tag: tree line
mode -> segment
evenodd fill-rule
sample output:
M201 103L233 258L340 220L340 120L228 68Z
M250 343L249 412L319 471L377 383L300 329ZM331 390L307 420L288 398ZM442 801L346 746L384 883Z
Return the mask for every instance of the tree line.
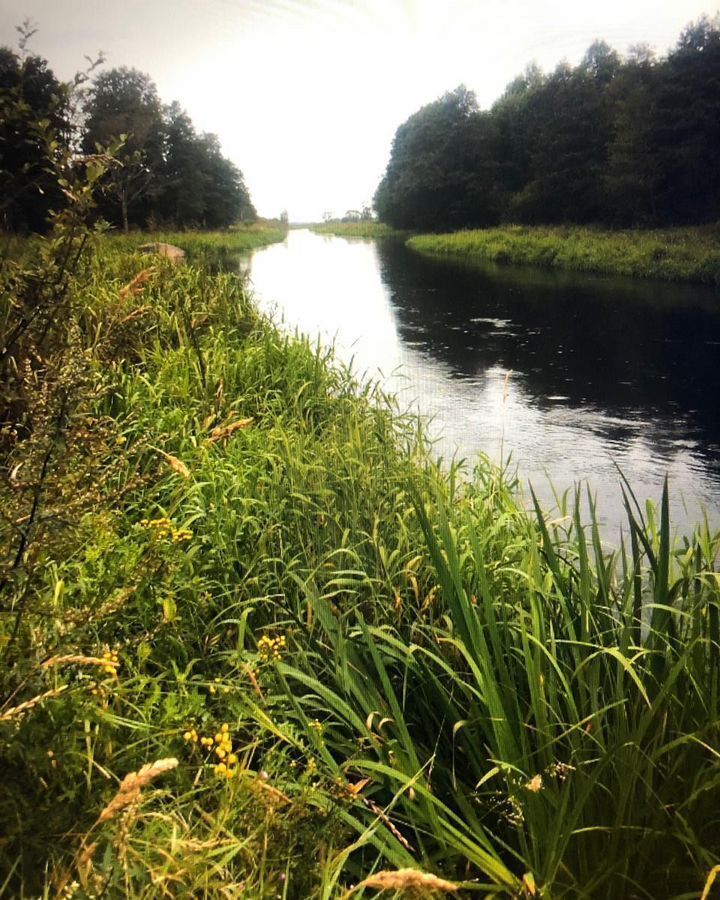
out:
M79 76L73 86L59 82L45 59L27 52L25 34L18 52L0 46L0 227L7 231L43 231L51 211L61 208L64 202L62 187L46 173L48 152L57 153L73 149L78 160L114 143L116 164L99 182L97 201L100 214L109 222L126 230L132 227L223 228L240 220L253 221L257 215L240 170L222 154L218 138L213 134L197 132L188 114L175 102L163 105L151 77L135 69L121 67L101 72L90 79Z
M686 28L671 52L659 59L647 45L633 46L624 57L601 41L594 42L576 67L563 62L549 75L532 64L512 82L490 110L480 110L473 92L462 86L415 112L396 132L387 169L373 200L380 220L402 229L435 230L490 226L504 222L602 224L620 226L653 226L712 222L720 219L720 16L704 17Z

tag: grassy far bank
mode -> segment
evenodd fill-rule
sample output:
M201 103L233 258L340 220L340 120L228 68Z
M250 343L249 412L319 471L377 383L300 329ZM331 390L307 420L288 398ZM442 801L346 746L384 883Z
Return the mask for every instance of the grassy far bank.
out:
M606 274L720 285L720 233L718 226L644 231L611 231L574 227L550 227L506 226L506 227L441 234L416 235L407 241L409 247L421 252L515 264Z
M187 263L218 272L237 268L242 256L255 249L284 240L287 235L287 225L275 220L261 220L253 223L236 225L224 231L203 231L195 230L173 231L133 231L127 234L112 230L106 232L103 237L103 253L107 255L111 249L119 254L133 254L143 245L154 243L166 243L176 246L185 251ZM44 244L40 237L21 238L9 235L1 237L3 256L18 263L29 263L36 258ZM142 257L148 266L156 261L155 256L147 255Z
M162 242L175 245L186 251L188 263L201 265L210 264L216 267L227 268L230 259L263 246L284 240L287 234L287 225L270 219L247 224L238 224L225 231L190 231L134 232L129 234L113 233L107 236L114 248L120 252L132 252L141 245L153 242Z
M310 226L311 230L319 234L327 234L348 237L373 238L392 237L403 237L408 233L400 231L380 222L368 221L360 221L358 222L342 222L318 224Z
M672 547L666 502L646 519L629 497L629 544L617 552L603 546L594 523L584 529L572 502L562 523L524 512L504 475L482 460L474 474L436 466L417 426L371 387L361 387L323 351L304 339L284 336L257 314L241 278L192 263L178 267L129 252L117 238L101 238L72 275L56 342L24 372L15 432L2 430L0 629L0 882L8 896L173 896L323 898L374 896L381 886L457 887L455 897L697 897L720 853L718 790L720 779L720 537L702 527L686 543ZM25 276L3 271L3 315Z

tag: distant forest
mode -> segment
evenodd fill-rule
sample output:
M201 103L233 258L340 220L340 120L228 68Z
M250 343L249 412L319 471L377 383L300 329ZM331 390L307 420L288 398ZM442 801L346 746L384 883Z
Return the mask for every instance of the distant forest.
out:
M216 135L197 132L186 112L176 103L164 106L150 77L134 69L114 68L72 86L59 82L45 59L25 51L26 33L19 52L0 47L0 227L7 231L44 231L50 211L60 209L65 201L60 187L46 171L47 153L76 152L78 161L125 134L124 142L114 150L117 163L103 178L97 190L99 213L113 225L124 227L220 228L241 220L254 220L257 215L240 170L222 155Z
M720 16L702 19L686 28L671 53L658 59L647 45L634 46L624 58L602 41L593 43L577 67L562 63L549 75L532 65L512 83L489 111L479 110L474 94L462 86L417 111L396 131L388 167L375 195L375 207L381 221L402 229L437 230L488 226L504 222L559 223L649 226L713 222L720 219Z

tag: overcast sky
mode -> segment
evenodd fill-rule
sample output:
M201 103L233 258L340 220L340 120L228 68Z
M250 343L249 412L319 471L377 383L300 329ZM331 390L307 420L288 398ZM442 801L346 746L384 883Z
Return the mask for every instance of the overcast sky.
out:
M603 39L622 52L632 43L650 42L661 54L674 44L682 28L703 13L714 14L719 0L367 0L33 0L0 0L0 44L16 45L15 26L28 16L39 26L31 48L47 58L58 77L67 78L84 65L84 57L103 50L109 66L134 66L153 77L163 101L179 100L200 130L217 133L225 154L241 168L260 215L277 216L285 207L294 221L318 220L326 210L339 215L370 200L386 165L395 128L419 107L463 82L475 91L481 106L488 107L531 60L550 71L563 58L576 63L595 38Z

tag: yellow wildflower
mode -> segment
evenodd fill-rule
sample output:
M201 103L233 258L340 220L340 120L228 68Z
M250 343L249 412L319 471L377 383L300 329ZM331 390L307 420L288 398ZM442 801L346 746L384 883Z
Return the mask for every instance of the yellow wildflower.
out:
M104 662L103 669L104 672L109 675L116 675L116 670L120 663L117 651L108 650L101 656Z
M258 640L258 652L262 660L266 662L281 660L286 647L286 638L282 635L274 638L264 635Z

